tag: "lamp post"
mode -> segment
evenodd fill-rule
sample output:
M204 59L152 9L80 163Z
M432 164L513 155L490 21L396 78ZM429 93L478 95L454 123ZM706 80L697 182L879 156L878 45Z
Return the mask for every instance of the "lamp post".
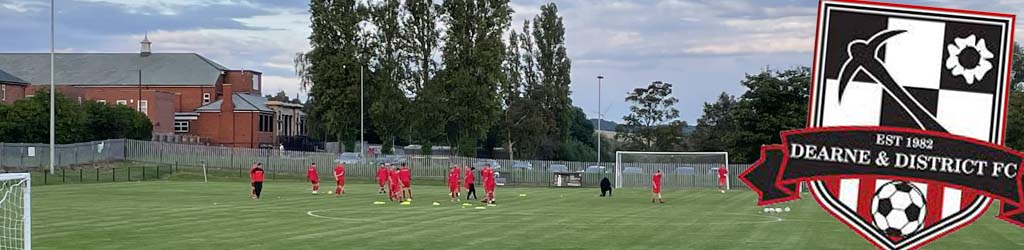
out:
M365 137L364 139L365 134L364 125L364 83L363 70L363 66L360 66L360 151L360 155L364 155L363 159L367 159L365 154L366 152Z
M602 79L603 81L604 77L600 75L597 76L598 82L598 110L597 135L598 139L597 144L597 159L599 166L601 163L601 153L602 155L601 146L601 124L603 120L601 97Z
M50 60L50 115L49 113L50 119L49 148L50 174L54 174L55 156L55 78L55 68L54 64L55 60L54 48L55 34L54 22L55 18L55 0L51 0L51 15Z

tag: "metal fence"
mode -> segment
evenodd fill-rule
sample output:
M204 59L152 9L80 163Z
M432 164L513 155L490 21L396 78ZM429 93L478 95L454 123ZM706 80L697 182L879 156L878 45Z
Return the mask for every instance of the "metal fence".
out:
M238 171L240 175L256 162L261 162L270 176L278 174L304 175L310 164L317 163L320 174L329 176L340 155L329 153L222 147L119 139L57 146L57 167L64 168L108 162L127 161L170 165L181 169L206 167L216 171ZM345 164L348 178L374 180L378 165L383 162L404 163L409 167L415 182L444 184L451 166L475 166L478 172L485 163L495 168L499 178L508 186L553 186L555 172L581 173L583 187L598 187L600 179L606 177L614 182L614 163L559 161L488 159L448 156L401 155L365 159L358 162ZM7 171L38 171L48 166L48 144L14 144L2 143L0 147L0 167ZM673 181L664 183L665 188L717 188L717 174L701 167L691 172L678 172L666 173ZM735 176L747 168L750 164L729 164L731 188L746 188ZM649 180L649 176L638 176L637 178Z

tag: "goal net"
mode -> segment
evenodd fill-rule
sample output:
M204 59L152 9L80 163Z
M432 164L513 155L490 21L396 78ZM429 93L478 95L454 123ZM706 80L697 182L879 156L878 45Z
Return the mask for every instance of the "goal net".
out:
M31 249L31 238L30 227L31 223L30 208L30 174L26 173L6 173L0 175L0 210L2 210L2 217L0 220L0 250L17 249Z
M615 172L615 188L650 188L653 174L660 169L662 173L662 188L718 188L718 168L728 166L728 153L724 152L652 152L618 151L616 155ZM729 171L729 177L735 176L735 172ZM726 187L729 188L729 178L727 178Z

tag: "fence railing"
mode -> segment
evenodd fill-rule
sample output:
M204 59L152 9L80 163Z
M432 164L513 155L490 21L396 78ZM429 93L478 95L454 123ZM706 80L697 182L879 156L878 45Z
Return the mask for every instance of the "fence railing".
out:
M169 165L178 168L199 168L205 165L209 170L245 172L254 163L261 162L272 179L275 174L304 175L311 163L316 163L321 176L330 176L339 156L333 153L289 151L180 144L160 142L118 139L56 146L56 168L73 168L78 166L111 162L128 161ZM491 165L508 186L551 186L555 180L554 172L564 172L581 173L583 187L598 186L600 179L605 177L614 182L614 163L600 163L594 162L486 159L450 156L401 155L378 158L371 158L345 164L348 178L371 180L375 178L376 172L381 162L405 163L410 169L415 182L444 184L451 166L475 166L478 172L485 163ZM0 168L7 172L40 170L49 166L48 144L0 143ZM680 163L678 167L691 167L693 172L682 172L672 171L664 173L663 186L667 188L717 188L717 174L710 170L713 166ZM747 188L735 177L747 168L750 164L729 164L730 188ZM641 183L651 178L649 173L631 175L632 182Z

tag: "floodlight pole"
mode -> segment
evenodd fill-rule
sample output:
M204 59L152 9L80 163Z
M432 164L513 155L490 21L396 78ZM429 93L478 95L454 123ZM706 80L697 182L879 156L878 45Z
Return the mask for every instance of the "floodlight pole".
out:
M369 157L365 155L367 150L366 149L365 141L364 118L364 82L363 71L363 67L361 64L360 69L360 155L364 156L363 159L367 159L365 158Z
M601 132L602 134L601 128L601 124L603 121L603 117L601 103L601 98L602 80L605 78L601 75L597 75L598 83L598 107L597 112L598 110L597 134L597 161L599 166L601 163L601 153L602 155L601 146Z
M54 68L55 58L54 50L55 44L55 0L51 0L51 15L50 64L50 106L49 121L50 125L49 142L50 143L49 148L50 174L54 174L55 158L55 81L55 66Z

